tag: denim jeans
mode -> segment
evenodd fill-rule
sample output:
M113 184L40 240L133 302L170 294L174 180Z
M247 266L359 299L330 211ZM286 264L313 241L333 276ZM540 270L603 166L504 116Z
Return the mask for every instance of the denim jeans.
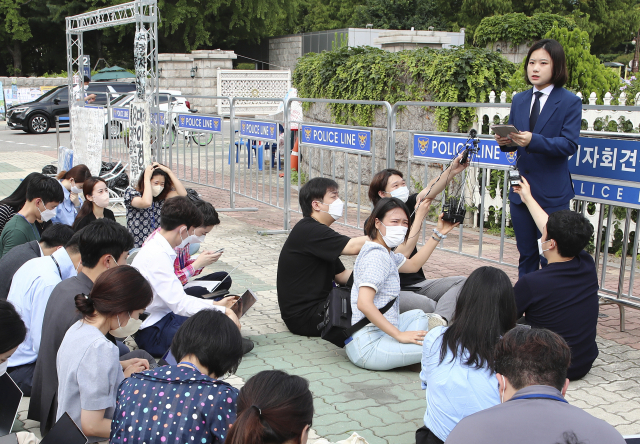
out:
M359 367L371 370L387 370L422 362L422 345L400 343L372 324L370 324L353 334L352 339L345 347L347 355L351 362ZM398 319L399 323L398 329L403 332L407 331L428 330L428 320L431 315L417 309L401 313Z

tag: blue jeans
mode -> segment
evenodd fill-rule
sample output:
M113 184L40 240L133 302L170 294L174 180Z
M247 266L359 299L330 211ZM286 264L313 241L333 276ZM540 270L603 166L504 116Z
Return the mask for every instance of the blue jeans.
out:
M371 370L388 370L421 362L422 354L422 345L400 343L375 326L371 324L353 334L352 339L345 347L348 358L354 364L359 367ZM428 320L431 315L416 309L399 314L398 321L398 328L401 332L422 330L428 331Z

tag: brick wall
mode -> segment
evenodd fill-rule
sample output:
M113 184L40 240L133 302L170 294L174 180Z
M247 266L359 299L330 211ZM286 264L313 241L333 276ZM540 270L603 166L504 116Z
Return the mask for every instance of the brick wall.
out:
M302 35L290 35L292 36L287 36L269 39L269 57L270 69L277 70L290 69L293 73L298 60L302 55Z

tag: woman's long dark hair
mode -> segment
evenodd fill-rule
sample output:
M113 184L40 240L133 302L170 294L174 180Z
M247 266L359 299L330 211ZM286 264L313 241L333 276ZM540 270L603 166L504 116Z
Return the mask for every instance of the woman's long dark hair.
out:
M172 189L173 185L172 181L169 176L166 172L158 168L154 169L150 181L156 176L161 175L165 178L165 183L163 191L157 196L152 199L155 201L161 201L165 200L168 194ZM143 170L139 178L136 189L143 195L145 188L145 183L144 179L145 171Z
M34 178L39 177L45 177L41 173L33 172L26 176L12 194L5 198L0 200L0 204L4 204L13 208L17 212L23 207L26 201L26 197L27 189L29 184Z
M75 231L78 224L82 219L88 215L93 212L93 207L94 203L85 198L88 195L93 195L93 190L96 184L101 183L107 184L103 179L96 177L90 177L84 181L83 192L85 199L81 208L76 217L72 226L73 230Z
M312 424L314 411L313 404L313 398L306 379L277 370L270 370L261 372L250 378L241 390L237 402L237 418L227 436L224 444L281 444L292 439L295 444L300 444L300 438L305 427Z
M27 330L23 321L13 305L9 302L5 300L0 300L0 353L5 353L21 344L26 337Z
M486 366L493 370L493 350L500 337L516 325L517 309L512 285L507 275L501 270L494 267L484 266L473 271L466 281L458 297L453 320L444 333L440 353L440 364L445 359L448 349L452 354L454 360L460 354L468 353L468 358L462 363L479 369Z
M76 184L83 183L87 179L91 177L91 173L88 167L84 164L80 164L73 167L68 171L63 170L55 177L59 180L74 179Z

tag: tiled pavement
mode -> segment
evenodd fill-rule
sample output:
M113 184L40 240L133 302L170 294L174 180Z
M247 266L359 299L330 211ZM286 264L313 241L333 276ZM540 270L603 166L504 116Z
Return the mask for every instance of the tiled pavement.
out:
M237 207L258 207L260 211L251 213L222 213L221 224L207 238L207 248L226 248L222 260L204 271L229 270L239 263L240 267L233 275L232 292L242 293L247 287L257 291L260 300L243 319L243 334L252 338L256 344L254 351L244 357L233 383L238 385L261 369L280 369L303 376L310 381L316 411L313 428L319 436L334 441L346 438L355 430L372 443L413 443L415 429L420 426L425 407L424 393L420 388L417 368L413 367L384 372L371 372L357 368L348 361L343 350L321 340L295 336L289 333L279 316L276 291L276 275L278 255L286 235L265 236L257 234L258 230L282 228L282 211L256 203L249 199L237 197ZM640 387L637 382L640 375L640 313L627 309L627 332L621 333L618 328L619 313L616 307L601 307L601 313L607 316L600 319L598 340L600 354L591 372L581 381L571 383L567 395L570 402L607 421L625 435L640 433ZM487 262L436 250L424 269L428 278L456 275L464 275ZM0 164L0 181L9 173L9 180L15 181L11 167L29 173L54 159L44 154L30 153L29 160L19 153L7 153ZM228 207L228 192L201 187L195 187L217 207ZM358 235L360 231L343 227L335 227L345 234ZM504 266L505 270L514 281L517 277L515 269ZM27 420L26 429L37 430L37 424ZM353 258L346 258L345 265L353 264ZM20 418L25 418L26 403Z

